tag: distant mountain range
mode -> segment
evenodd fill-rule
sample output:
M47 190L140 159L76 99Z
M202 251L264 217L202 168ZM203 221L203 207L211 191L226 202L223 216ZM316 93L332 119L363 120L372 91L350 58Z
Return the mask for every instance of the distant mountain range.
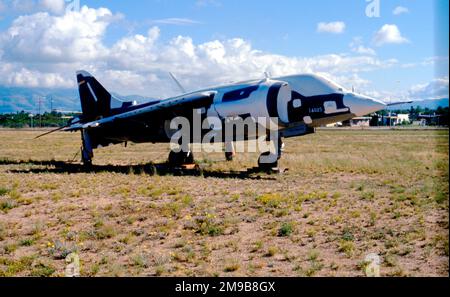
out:
M76 89L61 89L57 90L53 89L31 88L17 88L1 87L0 85L0 113L10 113L23 111L33 113L38 113L39 109L39 99L41 102L41 111L50 111L52 108L61 111L81 111L78 90ZM444 98L442 99L432 99L416 101L411 104L407 104L391 107L391 109L408 109L419 106L425 108L435 109L439 107L449 107L449 98ZM140 103L156 99L152 98L139 96L122 96L118 94L112 94L115 96L125 101L136 101Z
M9 88L0 86L0 113L11 113L23 111L31 113L38 113L39 109L39 101L41 101L41 111L43 112L52 110L65 111L81 111L81 108L78 91L77 89L56 89L28 88ZM136 101L139 103L154 100L154 98L139 96L124 96L114 93L113 95L118 98L125 101Z

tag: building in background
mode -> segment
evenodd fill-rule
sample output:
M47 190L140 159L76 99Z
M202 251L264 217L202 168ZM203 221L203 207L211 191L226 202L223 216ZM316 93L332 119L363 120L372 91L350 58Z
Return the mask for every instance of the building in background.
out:
M423 126L435 126L448 125L448 118L445 122L444 117L443 115L432 114L434 115L419 115L417 120L421 122Z
M381 115L376 114L372 116L372 119L370 123L371 126L394 126L403 125L407 125L411 124L409 114L401 114Z
M371 115L367 117L356 117L350 120L342 122L342 125L348 127L369 127L372 119Z

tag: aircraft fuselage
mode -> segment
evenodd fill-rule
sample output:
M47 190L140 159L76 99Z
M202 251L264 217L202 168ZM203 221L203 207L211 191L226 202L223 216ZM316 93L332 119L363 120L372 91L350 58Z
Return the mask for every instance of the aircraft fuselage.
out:
M281 154L282 138L294 137L314 133L316 127L350 119L357 116L362 116L385 108L385 104L374 99L348 91L337 84L321 76L310 74L288 76L249 81L208 88L159 101L148 102L140 105L130 102L122 102L114 97L91 75L84 71L78 71L77 77L83 114L79 119L71 124L65 131L82 131L83 143L83 161L90 164L93 153L93 149L123 142L131 142L174 143L174 138L186 153L180 158L172 152L171 158L178 162L190 157L189 144L210 142L217 143L224 143L229 147L231 142L259 139L263 136L276 144L276 152L265 152L260 156L259 164L266 163L261 160L269 154L272 158L269 164L277 164L273 159L280 158Z
M197 112L203 127L201 131L201 138L216 128L204 124L210 118L220 119L224 124L227 119L238 117L242 119L278 118L278 129L281 135L285 137L302 136L314 132L314 128L320 126L347 120L357 116L361 116L384 108L384 104L370 98L352 93L321 77L310 75L298 75L238 83L205 89L195 92L160 101L131 106L116 114L128 112L156 104L162 104L180 100L178 104L150 116L145 113L138 115L131 120L118 118L110 124L90 132L93 139L98 140L96 146L129 141L139 143L147 142L160 143L166 143L170 141L174 131L170 131L170 123L174 118L181 117L186 118L194 129L194 117ZM242 135L234 135L238 139L249 140L254 139L261 134L257 133ZM184 101L191 96L197 96L201 98L194 101ZM198 139L191 138L194 144Z

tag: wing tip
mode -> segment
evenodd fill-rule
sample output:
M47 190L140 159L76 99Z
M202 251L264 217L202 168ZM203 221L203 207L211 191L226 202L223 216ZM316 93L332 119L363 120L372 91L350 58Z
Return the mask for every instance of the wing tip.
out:
M387 107L393 106L407 104L411 104L415 102L413 101L406 101L402 102L398 102L390 103L385 103Z

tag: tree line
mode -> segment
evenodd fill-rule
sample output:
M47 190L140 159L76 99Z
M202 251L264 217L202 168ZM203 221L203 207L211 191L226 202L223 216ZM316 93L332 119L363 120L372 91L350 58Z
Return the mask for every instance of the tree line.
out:
M21 112L5 114L0 114L0 127L9 128L37 128L42 127L51 128L62 127L68 124L69 119L77 115L73 114L64 114L57 112L47 112L41 115L36 115L30 116L28 112L21 111ZM411 122L419 120L419 115L440 115L440 125L448 125L449 111L449 107L438 107L437 109L423 108L418 106L408 109L384 110L377 113L380 116L387 116L390 114L409 114L409 118Z
M41 128L39 127L48 128L53 128L62 127L68 124L69 120L76 115L72 114L64 114L56 112L47 112L40 115L31 115L28 113L23 111L21 112L4 114L0 114L0 127L9 128Z
M376 113L380 116L387 116L390 114L409 114L410 123L420 120L420 116L439 116L439 122L441 126L448 126L449 114L449 107L439 107L435 109L425 108L419 106L415 107L411 107L410 109L406 109L384 110Z

